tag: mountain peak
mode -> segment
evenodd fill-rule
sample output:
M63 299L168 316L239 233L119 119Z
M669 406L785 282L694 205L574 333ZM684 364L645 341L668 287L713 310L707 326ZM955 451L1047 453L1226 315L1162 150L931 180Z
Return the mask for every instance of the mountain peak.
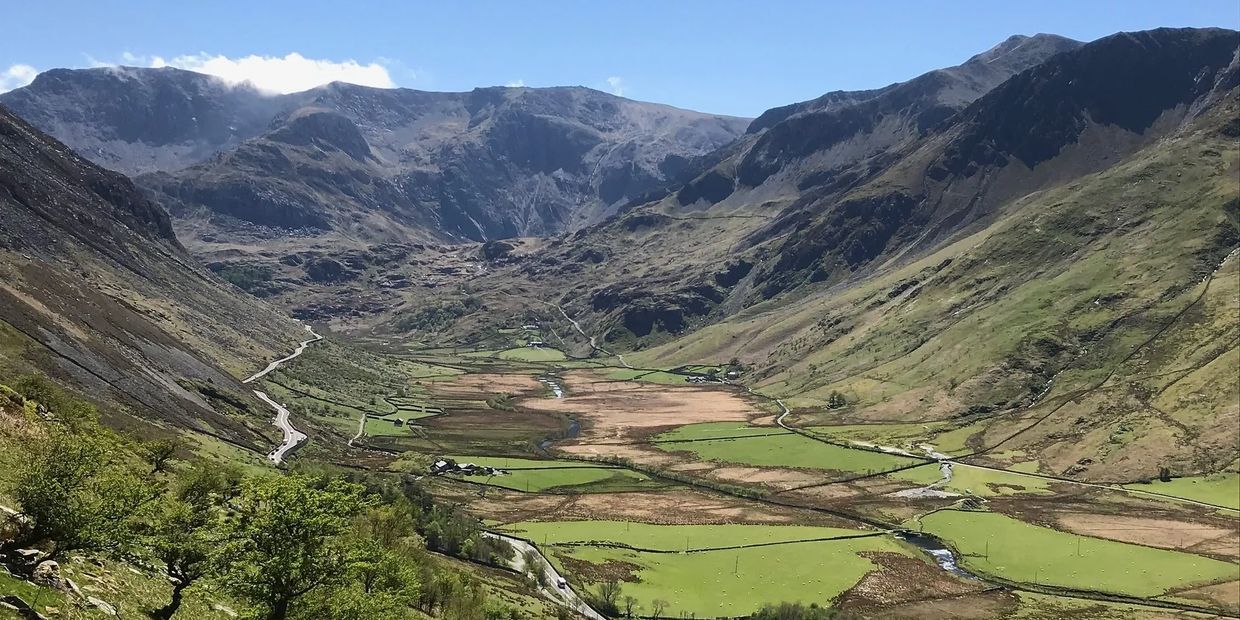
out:
M344 115L330 110L314 107L307 107L296 110L273 131L267 137L272 140L292 145L303 146L313 144L322 148L336 149L345 153L356 160L363 160L371 155L370 147L355 123Z

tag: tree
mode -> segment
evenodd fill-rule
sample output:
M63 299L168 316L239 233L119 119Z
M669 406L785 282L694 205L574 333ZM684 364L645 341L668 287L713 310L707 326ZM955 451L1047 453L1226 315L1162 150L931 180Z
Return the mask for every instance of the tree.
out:
M614 579L609 579L601 584L598 590L600 611L605 614L611 616L618 615L619 609L617 602L621 593L621 586L619 581Z
M628 618L633 618L637 602L636 598L630 595L623 595L622 600L625 617Z
M173 581L173 589L169 603L151 613L154 618L164 620L172 618L181 606L184 591L200 580L215 572L221 533L221 505L236 494L239 474L233 469L212 465L195 467L184 474L173 489L165 496L142 533L144 540L156 558L163 562L167 574Z
M547 581L545 564L541 560L539 555L534 549L529 549L524 552L523 557L523 562L526 572L535 588L543 586Z
M221 553L229 560L223 581L234 593L253 602L268 620L285 620L295 602L316 590L338 584L364 559L342 536L348 531L351 521L368 506L362 486L337 480L320 483L310 477L290 475L248 479L243 482L235 504L236 513L227 532L228 541Z
M840 391L833 391L828 398L827 404L829 408L836 409L845 407L848 403L846 398Z
M134 472L124 463L108 440L111 436L104 432L78 434L52 429L46 437L30 443L18 470L13 494L22 512L32 522L28 534L19 544L29 544L47 540L54 541L52 556L71 550L114 550L128 540L129 522L136 516L138 508L151 496Z
M152 467L151 474L160 473L166 470L168 464L184 444L182 438L173 437L151 440L142 445L143 455L148 464Z
M173 617L181 606L184 591L210 573L218 541L214 540L211 532L212 518L209 510L203 510L177 498L170 498L165 501L148 534L150 547L155 557L164 563L166 572L173 582L173 589L170 600L166 605L152 612L152 617L161 620L167 620Z
M831 620L842 619L841 615L833 609L821 607L814 603L808 606L801 603L782 603L778 605L767 605L750 616L749 620Z
M667 601L660 599L654 599L651 603L653 617L662 617L669 604Z

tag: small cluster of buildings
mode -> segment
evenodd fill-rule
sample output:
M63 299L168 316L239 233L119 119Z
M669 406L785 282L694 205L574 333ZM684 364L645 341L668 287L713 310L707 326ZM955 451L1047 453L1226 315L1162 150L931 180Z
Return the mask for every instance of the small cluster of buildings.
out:
M485 476L504 475L508 473L504 470L487 466L482 466L471 463L458 463L451 459L441 459L434 462L429 473L435 475L456 474L468 476Z

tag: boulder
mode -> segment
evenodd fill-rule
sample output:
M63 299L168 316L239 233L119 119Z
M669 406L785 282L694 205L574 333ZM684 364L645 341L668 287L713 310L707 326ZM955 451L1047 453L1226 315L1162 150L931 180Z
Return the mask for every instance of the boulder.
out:
M59 588L62 582L59 564L53 560L44 560L37 565L31 575L32 581L37 584Z

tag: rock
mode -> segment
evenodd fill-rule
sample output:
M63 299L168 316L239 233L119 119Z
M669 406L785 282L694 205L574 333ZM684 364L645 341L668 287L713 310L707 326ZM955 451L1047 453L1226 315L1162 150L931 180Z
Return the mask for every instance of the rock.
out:
M15 595L9 594L0 596L0 609L9 609L16 612L19 616L28 620L47 620L44 616L40 614L21 598Z
M117 615L116 609L110 604L102 600L95 597L87 597L87 603L95 607L106 615L113 616Z
M76 583L72 579L66 578L63 580L62 589L66 592L72 594L79 598L83 598L85 595Z
M15 549L12 553L19 558L24 561L32 564L36 564L44 558L46 557L46 553L37 549L24 548L26 549Z
M59 564L55 561L51 560L46 560L41 562L35 567L31 578L34 583L54 587L59 587L62 581Z

